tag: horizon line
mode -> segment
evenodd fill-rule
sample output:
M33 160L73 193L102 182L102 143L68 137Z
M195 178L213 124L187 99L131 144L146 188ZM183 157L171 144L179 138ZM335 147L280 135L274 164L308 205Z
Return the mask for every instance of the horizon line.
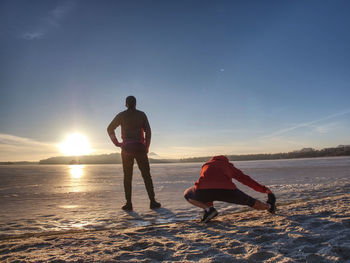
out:
M274 152L266 153L268 152L260 153L238 154L221 154L224 156L243 156L262 155L285 154L297 152L301 152L304 149L309 149L312 151L320 151L326 149L331 149L345 147L350 147L350 145L344 144L345 145L339 144L338 146L328 147L316 149L312 147L304 147L298 150L296 150L285 152ZM47 158L35 161L28 161L24 160L20 161L0 161L0 163L19 163L23 162L34 163L39 163L40 161L49 159L54 158L69 158L88 157L106 155L120 154L119 152L115 152L113 153L109 153L93 154L74 156L66 156L64 155L48 157ZM163 157L159 158L155 158L149 157L149 159L156 160L183 160L187 159L204 158L208 158L216 155L207 155L205 156L198 156L169 158Z

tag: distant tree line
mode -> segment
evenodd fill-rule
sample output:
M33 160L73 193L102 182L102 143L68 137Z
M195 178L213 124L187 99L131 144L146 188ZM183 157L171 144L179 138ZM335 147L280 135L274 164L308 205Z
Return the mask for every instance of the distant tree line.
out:
M31 165L38 164L38 162L21 161L16 162L6 161L8 162L0 162L0 165L15 165L13 164L20 165Z
M284 153L266 154L231 155L226 155L230 161L259 160L288 159L302 158L325 157L346 156L350 156L350 145L340 145L337 147L331 148L327 148L320 150L316 150L312 148L306 148L302 149L302 150ZM120 153L113 153L111 154L93 155L71 157L73 156L67 156L53 157L35 162L0 162L1 165L24 164L94 164L121 164L121 157ZM211 156L207 156L205 157L198 157L178 159L149 159L151 163L173 163L206 162L210 160Z
M121 164L122 162L120 153L113 153L111 154L94 155L80 156L67 156L53 157L39 161L39 164L72 164L70 165L77 164ZM149 159L151 163L163 163L178 162L178 160L162 159L153 159L151 158Z
M113 154L92 155L80 156L67 156L53 157L39 161L39 164L112 164L121 163L121 158L120 154L116 153L111 153Z
M325 157L346 156L350 156L350 145L342 145L332 148L325 148L321 150L316 150L312 148L305 148L301 150L297 151L289 152L285 153L265 154L259 154L237 155L226 155L229 160L232 161L258 160L263 160L286 159L304 158ZM180 161L185 163L190 162L205 162L209 161L211 157L195 157L193 158L188 158L180 159Z

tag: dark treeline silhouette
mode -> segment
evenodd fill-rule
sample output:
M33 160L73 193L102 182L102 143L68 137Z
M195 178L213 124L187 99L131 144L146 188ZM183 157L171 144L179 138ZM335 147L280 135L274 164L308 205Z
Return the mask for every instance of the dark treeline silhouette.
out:
M111 153L113 154L92 155L80 156L67 156L53 157L39 161L39 164L112 164L121 163L121 158L120 154L116 153Z
M38 164L38 162L23 161L19 161L15 162L8 161L6 162L0 162L0 165L15 165L13 164L20 165L31 165Z
M287 159L304 158L325 157L348 156L350 156L350 146L346 145L342 145L332 148L325 148L321 150L316 150L312 148L305 148L301 150L297 151L289 152L285 153L263 154L259 154L237 155L227 155L227 158L231 161L257 160L264 160ZM192 158L188 158L180 159L180 162L206 162L212 157L196 157Z
M121 157L120 153L114 153L110 154L95 155L77 156L67 156L53 157L39 161L39 164L121 164ZM178 160L160 159L153 159L151 158L149 159L151 163L163 163L178 162Z
M284 153L264 154L233 155L226 155L230 161L260 160L289 159L302 158L325 157L350 156L350 145L340 145L337 147L329 148L325 148L320 150L316 150L312 148L306 148L302 149L302 150ZM73 156L67 156L53 157L35 162L0 162L0 165L30 164L121 164L121 158L120 153L111 153L113 154L92 155L72 157ZM198 157L178 159L154 159L150 158L150 163L174 163L205 162L209 160L212 156L207 156L203 157Z

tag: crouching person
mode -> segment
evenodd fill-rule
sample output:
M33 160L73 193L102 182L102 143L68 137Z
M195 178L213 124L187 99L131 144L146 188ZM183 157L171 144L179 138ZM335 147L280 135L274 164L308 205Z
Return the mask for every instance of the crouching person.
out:
M275 204L276 200L274 194L266 187L253 180L253 179L235 167L229 161L226 156L215 156L202 166L201 174L194 186L189 188L184 192L184 196L187 201L193 205L204 209L204 214L201 221L206 223L219 214L213 205L213 201L220 201L242 205L246 205L258 210L268 210L271 214L275 212L276 208ZM251 197L238 189L231 179L235 179L241 183L248 186L256 191L268 194L268 199L266 203Z

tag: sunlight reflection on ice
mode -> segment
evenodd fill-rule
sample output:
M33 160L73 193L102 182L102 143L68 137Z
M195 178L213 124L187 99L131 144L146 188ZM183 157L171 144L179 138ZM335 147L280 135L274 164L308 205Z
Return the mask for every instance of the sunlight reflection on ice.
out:
M70 180L70 186L71 192L75 192L76 193L84 191L83 187L81 185L84 174L85 165L71 165L69 166Z
M77 205L63 205L58 207L62 208L69 209L77 208L79 206Z
M70 170L70 173L73 178L77 179L83 176L83 173L84 165L71 165L69 166Z

